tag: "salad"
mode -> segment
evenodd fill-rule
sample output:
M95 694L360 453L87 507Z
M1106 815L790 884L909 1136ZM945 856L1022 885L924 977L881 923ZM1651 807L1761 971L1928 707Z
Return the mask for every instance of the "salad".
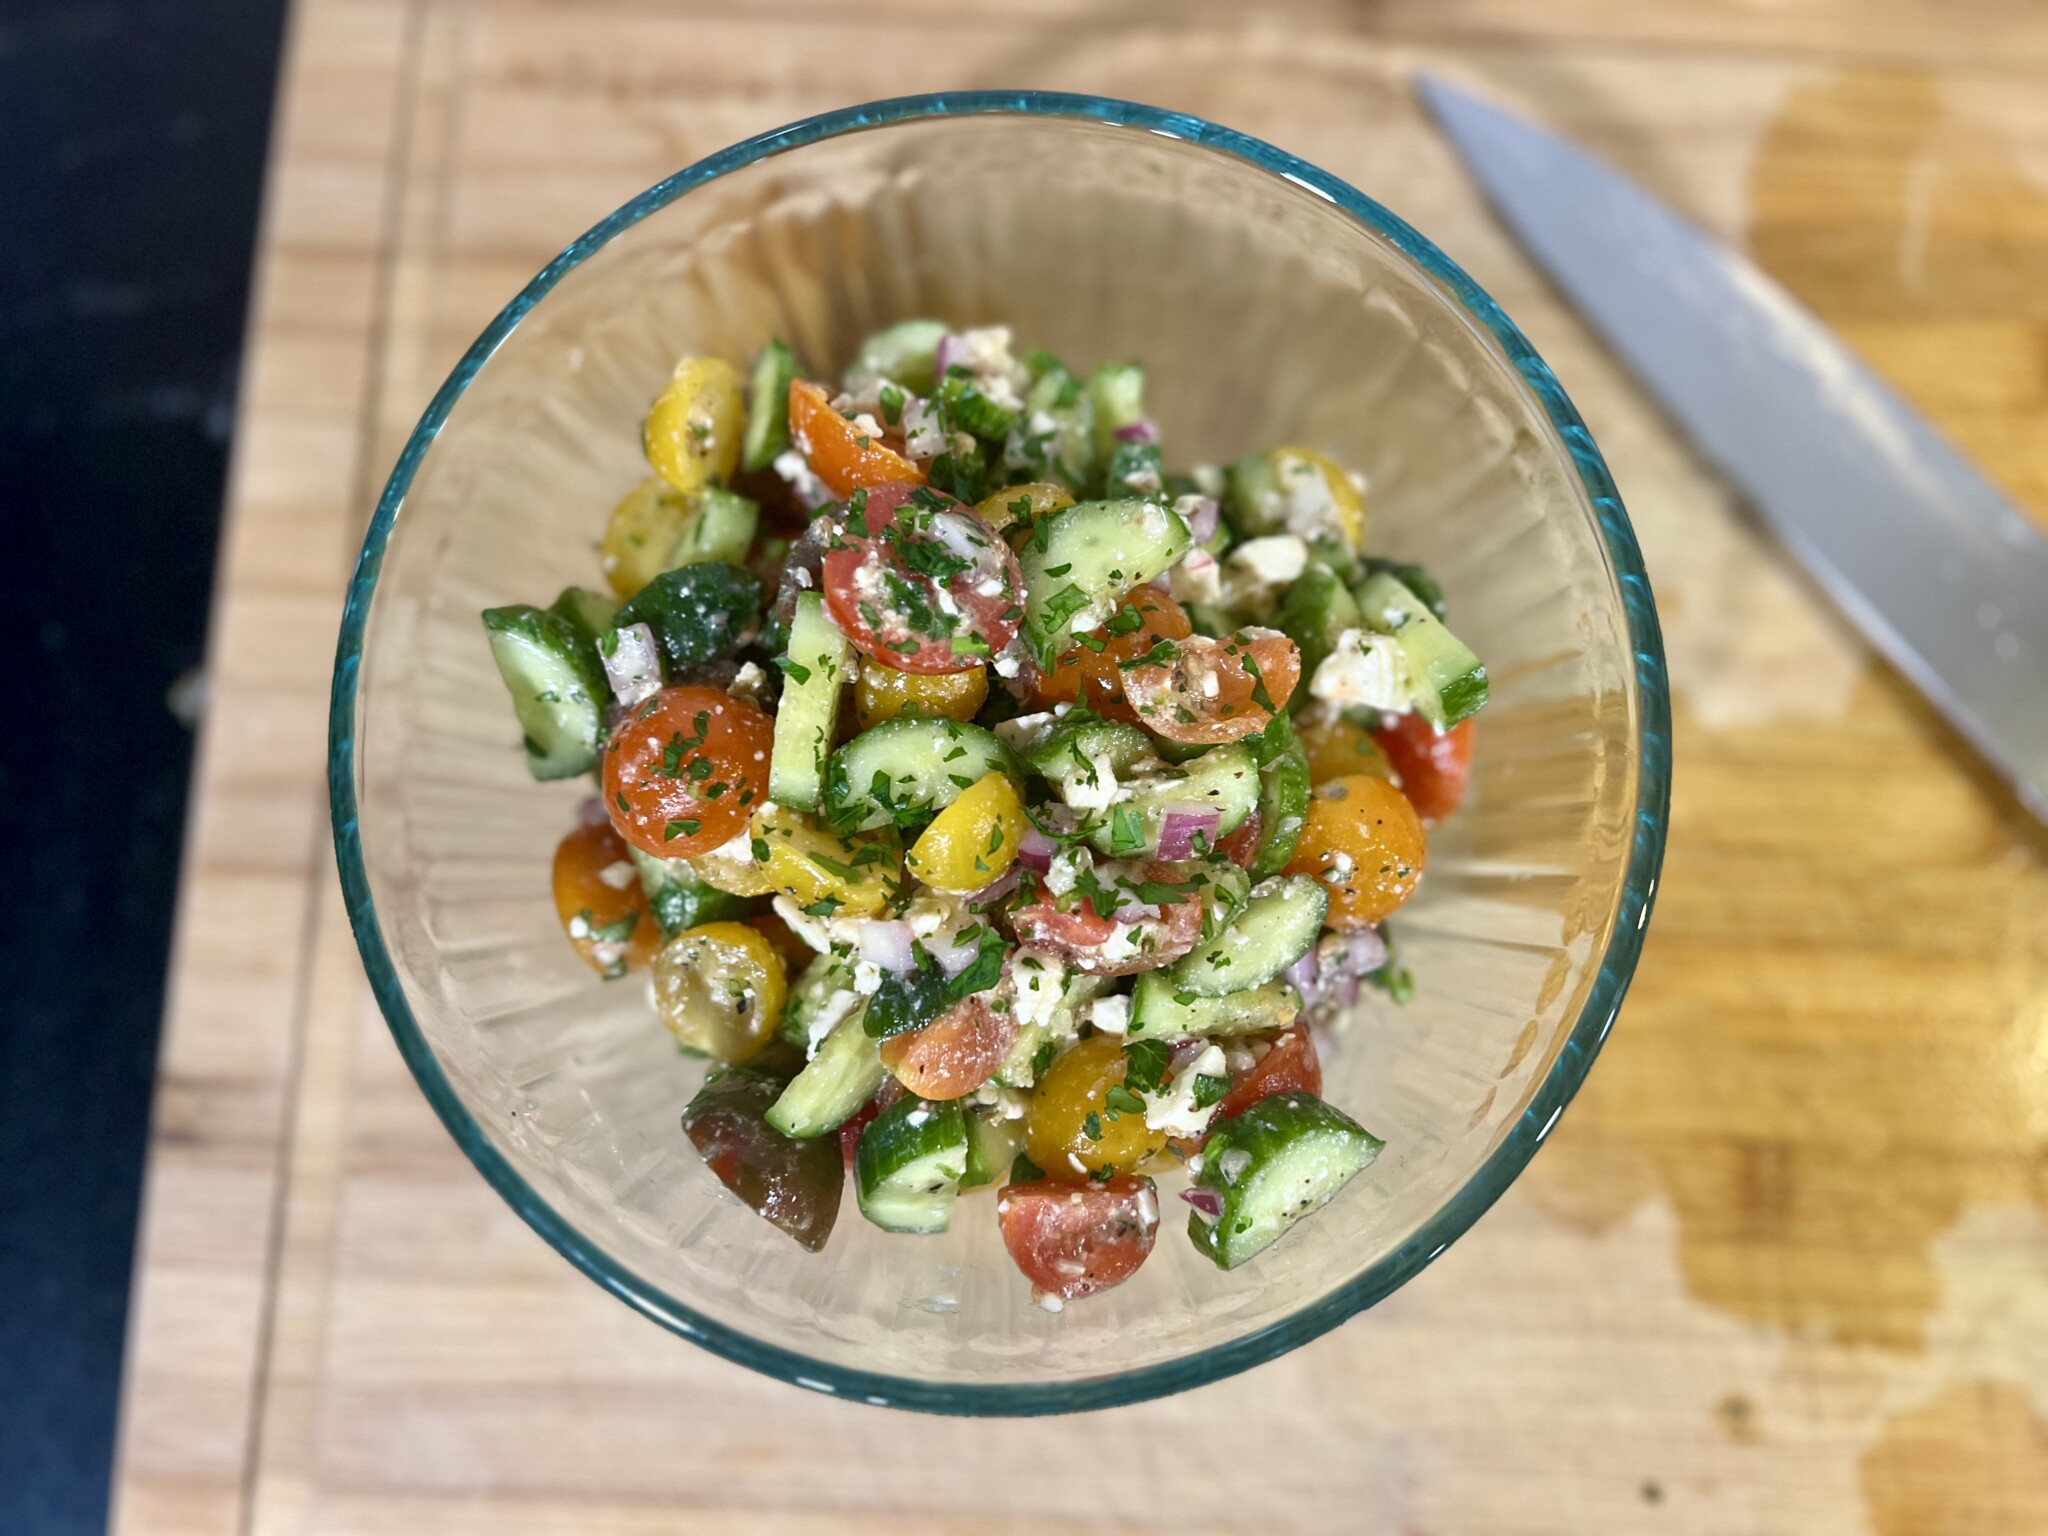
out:
M1321 1094L1320 1050L1365 983L1404 1001L1411 986L1384 926L1423 878L1427 827L1455 811L1466 781L1485 668L1445 625L1444 595L1424 569L1369 557L1363 482L1320 453L1294 446L1169 474L1135 365L1077 374L1043 351L1017 358L1007 326L960 330L918 319L871 336L834 387L802 375L788 346L769 344L744 378L725 360L688 357L652 404L643 429L651 475L613 510L599 547L605 591L572 586L547 607L494 607L482 619L538 779L594 778L598 793L554 855L553 896L570 944L608 979L647 972L653 1010L686 1052L713 1062L681 1125L711 1173L744 1203L811 1251L827 1244L850 1181L860 1216L891 1233L939 1233L977 1189L1037 1301L1051 1308L1126 1281L1155 1246L1161 1179L1181 1183L1193 1246L1226 1271L1252 1260L1369 1166L1383 1143Z

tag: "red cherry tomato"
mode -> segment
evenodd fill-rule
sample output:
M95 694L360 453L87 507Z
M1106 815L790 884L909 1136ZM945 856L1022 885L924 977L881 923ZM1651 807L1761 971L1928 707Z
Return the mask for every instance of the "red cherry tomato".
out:
M1240 1114L1265 1097L1295 1092L1322 1096L1322 1073L1312 1036L1306 1024L1296 1023L1278 1036L1266 1054L1234 1082L1211 1123Z
M666 858L689 858L722 846L740 833L767 792L773 736L773 720L753 704L706 685L668 687L633 709L614 731L605 753L602 771L604 801L611 820L620 835L644 851Z
M1164 660L1121 669L1121 684L1141 726L1168 740L1188 744L1213 744L1236 741L1263 730L1276 710L1284 709L1300 679L1300 653L1293 641L1274 630L1247 629L1220 640L1196 636L1169 644Z
M1011 921L1020 943L1052 950L1080 969L1099 975L1121 975L1156 969L1188 954L1200 937L1203 910L1199 892L1194 892L1176 902L1161 906L1158 915L1123 925L1098 914L1092 897L1086 897L1064 912L1049 894L1013 912ZM1175 877L1173 869L1149 864L1139 878L1143 880L1172 881Z
M1232 833L1217 842L1217 852L1241 868L1249 869L1255 858L1260 844L1261 830L1261 818L1256 810Z
M1146 584L1125 597L1107 623L1057 658L1049 672L1031 674L1030 688L1035 702L1042 709L1061 702L1081 703L1107 718L1138 724L1138 716L1123 694L1121 664L1144 655L1162 640L1181 641L1193 635L1191 622L1179 603L1166 592Z
M1145 1176L1120 1175L1100 1183L1075 1183L1050 1179L1004 1186L998 1197L998 1214L1004 1242L1015 1263L1037 1292L1072 1301L1118 1285L1136 1271L1153 1248L1160 1216L1154 1182Z
M838 1133L845 1168L852 1169L861 1133L879 1114L903 1094L904 1090L894 1077L884 1079L882 1086L870 1100L847 1121L842 1124Z
M1374 732L1374 738L1394 765L1403 791L1426 826L1448 818L1462 801L1470 775L1474 722L1467 720L1440 735L1420 713L1409 713Z
M923 487L894 483L872 488L849 504L846 525L823 557L823 586L826 603L837 625L862 653L900 671L926 674L969 670L1004 648L1015 635L1022 617L1022 576L1015 556L987 524L961 505Z

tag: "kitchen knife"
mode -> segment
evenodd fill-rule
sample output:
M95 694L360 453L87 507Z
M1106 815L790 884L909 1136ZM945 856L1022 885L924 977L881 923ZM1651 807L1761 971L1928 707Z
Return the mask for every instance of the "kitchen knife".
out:
M2048 822L2048 543L1981 473L1768 276L1608 167L1545 130L1424 75L1417 91L1514 235L1717 467L1742 491L1867 638L1918 687L2011 785L2032 814Z

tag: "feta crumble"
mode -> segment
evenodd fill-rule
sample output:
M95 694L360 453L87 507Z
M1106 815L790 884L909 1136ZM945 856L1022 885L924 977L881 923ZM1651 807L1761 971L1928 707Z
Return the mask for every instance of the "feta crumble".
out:
M1309 684L1310 696L1335 708L1361 707L1403 714L1413 706L1404 655L1394 637L1351 628L1341 632L1335 649L1319 666Z
M1191 1139L1202 1135L1214 1113L1214 1106L1197 1108L1194 1101L1197 1077L1225 1078L1228 1074L1223 1050L1212 1042L1161 1091L1154 1094L1138 1094L1145 1104L1145 1122L1148 1128L1178 1137Z

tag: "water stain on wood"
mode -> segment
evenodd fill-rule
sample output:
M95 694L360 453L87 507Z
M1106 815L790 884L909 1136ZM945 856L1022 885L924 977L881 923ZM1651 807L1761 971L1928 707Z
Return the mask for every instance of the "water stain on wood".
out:
M2048 1528L2048 1429L2020 1388L2004 1382L1968 1381L1953 1383L1931 1401L1891 1418L1860 1462L1860 1480L1874 1536L2036 1536Z

